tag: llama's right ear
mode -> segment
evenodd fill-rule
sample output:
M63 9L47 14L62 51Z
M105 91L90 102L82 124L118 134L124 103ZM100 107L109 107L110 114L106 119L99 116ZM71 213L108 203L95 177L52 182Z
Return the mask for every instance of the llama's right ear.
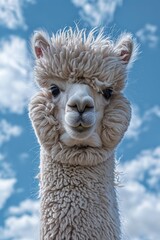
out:
M129 66L135 60L138 53L138 47L136 43L131 34L127 33L125 33L120 36L115 45L114 49L117 55L121 60L122 64L126 65L127 66L129 62L130 63Z
M33 35L31 40L32 46L33 51L36 58L42 58L47 50L50 48L50 39L47 33L43 31L36 31Z

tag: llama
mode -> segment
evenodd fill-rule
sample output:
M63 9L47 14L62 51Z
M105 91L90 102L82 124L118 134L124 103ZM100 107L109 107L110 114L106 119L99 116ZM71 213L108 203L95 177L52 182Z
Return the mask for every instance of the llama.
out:
M34 54L36 59L35 70L35 78L41 90L33 97L29 106L29 115L34 129L40 145L40 172L39 176L40 184L40 240L117 240L121 239L121 231L118 207L116 195L115 170L115 149L122 138L129 125L131 114L130 104L127 99L123 96L122 92L125 85L128 66L132 61L136 52L136 46L131 35L127 33L121 35L115 43L104 35L103 31L96 32L94 29L87 34L85 30L74 30L70 28L58 32L50 38L46 32L40 31L35 32L32 39L32 45Z

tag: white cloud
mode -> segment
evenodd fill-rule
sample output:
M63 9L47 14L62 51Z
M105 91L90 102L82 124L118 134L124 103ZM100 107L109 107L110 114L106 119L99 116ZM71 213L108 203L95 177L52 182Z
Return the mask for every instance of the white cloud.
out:
M1 145L5 142L10 140L11 137L16 137L20 135L22 131L22 128L16 125L12 125L4 119L0 120L0 145Z
M126 181L125 186L119 189L120 199L121 213L125 231L126 236L127 234L127 239L134 240L142 240L140 239L152 240L159 239L160 233L159 223L160 221L160 194L158 190L160 186L160 147L154 148L156 149L142 151L136 158L120 165L119 170L121 172L123 172Z
M1 180L6 179L11 179L15 178L15 174L11 167L6 160L6 159L5 155L1 154L0 153L1 158L0 167L0 180L3 179Z
M14 191L14 187L17 180L16 181L15 175L9 164L7 163L4 155L0 153L1 158L0 163L0 210L4 206L6 202L12 194Z
M34 201L30 199L26 199L26 200L21 202L18 206L11 206L5 214L6 218L4 221L3 226L0 226L0 240L6 240L10 239L15 240L38 240L39 238L39 201ZM4 207L6 202L13 193L17 192L17 189L15 189L15 185L17 181L17 180L14 176L15 174L8 163L7 162L3 155L3 159L1 160L0 169L0 209Z
M14 187L17 180L16 181L15 175L9 164L6 161L5 155L1 153L0 154L0 210L4 206L6 202L13 193L14 191ZM22 131L22 130L19 126L11 124L4 119L3 119L1 120L0 121L0 146L6 142L10 140L11 137L16 137L20 135Z
M140 114L139 108L135 105L133 106L132 107L132 115L130 124L127 132L126 133L125 137L128 139L137 139L140 133L143 122L143 118Z
M4 226L3 229L1 226L0 231L0 239L6 240L10 239L15 240L38 240L39 238L39 202L28 199L22 202L21 202L19 206L10 207L9 212L8 210L9 215L7 219L6 218Z
M0 3L0 24L5 26L10 29L15 29L19 27L21 27L24 29L28 28L27 27L27 26L24 19L22 9L25 3L29 3L32 4L36 2L32 0L1 0Z
M146 126L147 122L149 122L154 118L152 117L156 117L160 118L160 106L156 105L147 110L142 114L141 115L140 110L138 106L134 105L132 107L132 115L130 124L128 129L125 135L125 138L128 139L132 139L137 140L139 136L142 132L146 131Z
M156 105L154 106L150 109L147 111L146 110L145 117L146 119L150 120L150 117L151 119L154 115L155 116L159 118L160 118L160 106Z
M137 31L137 34L136 32L137 37L140 41L140 42L148 44L149 47L153 48L157 46L159 41L159 38L157 33L158 27L156 25L150 24L146 24L144 27Z
M26 200L20 203L18 207L16 206L14 206L10 207L8 213L9 211L9 214L15 215L19 215L24 213L25 211L25 213L38 214L39 208L39 203L38 201L34 201L30 199L26 199Z
M86 21L92 26L96 26L101 24L105 22L106 24L110 23L113 19L116 8L120 5L122 5L123 0L92 0L94 1L86 0L72 0L73 4L77 7L80 8L80 14L82 18Z
M0 104L0 110L3 111L9 110L10 112L17 113L23 113L24 110L28 102L28 100L32 95L35 90L33 83L32 76L32 67L31 62L29 57L25 40L16 36L12 36L11 38L5 41L4 40L0 42L0 95L1 99Z
M29 154L25 152L23 152L19 155L19 159L22 161L26 161L29 157Z
M5 157L4 154L0 153L0 161L4 160Z
M1 179L0 177L0 209L2 208L7 200L12 194L14 190L14 186L16 182L16 179L15 178L5 179Z

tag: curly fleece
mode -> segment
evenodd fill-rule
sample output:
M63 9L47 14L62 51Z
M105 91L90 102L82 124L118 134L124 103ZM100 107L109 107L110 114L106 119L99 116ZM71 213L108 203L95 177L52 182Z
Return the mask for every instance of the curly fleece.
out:
M36 32L32 40L33 46L38 39L47 40L49 48L44 49L44 57L36 60L35 73L36 80L41 89L31 101L29 108L29 115L41 148L40 161L40 199L41 203L40 210L41 215L40 226L41 227L40 236L40 240L117 240L121 239L120 223L117 202L115 184L115 159L114 154L116 146L120 141L128 127L131 113L129 101L122 95L121 91L125 85L126 69L126 64L123 63L119 51L125 49L125 45L121 44L121 39L125 37L127 44L130 44L131 52L135 52L131 35L128 34L121 36L117 43L114 43L101 32L96 36L93 30L87 36L84 30L81 31L69 29L69 30L60 31L50 39L45 32ZM61 130L63 128L56 117L55 105L53 104L51 93L46 89L49 87L50 81L54 78L74 83L84 83L97 90L104 84L112 87L114 93L110 102L105 108L101 126L101 136L102 146L98 148L90 147L67 146L60 140Z

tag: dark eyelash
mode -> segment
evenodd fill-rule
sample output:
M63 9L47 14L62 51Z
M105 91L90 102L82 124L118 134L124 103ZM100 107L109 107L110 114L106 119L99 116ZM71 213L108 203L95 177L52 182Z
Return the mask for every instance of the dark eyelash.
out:
M106 98L104 99L108 99L107 100L111 98L113 91L113 89L109 88L102 90L101 94L102 92L102 95Z
M52 85L50 89L52 93L53 96L56 97L60 94L60 90L58 86L56 85Z

